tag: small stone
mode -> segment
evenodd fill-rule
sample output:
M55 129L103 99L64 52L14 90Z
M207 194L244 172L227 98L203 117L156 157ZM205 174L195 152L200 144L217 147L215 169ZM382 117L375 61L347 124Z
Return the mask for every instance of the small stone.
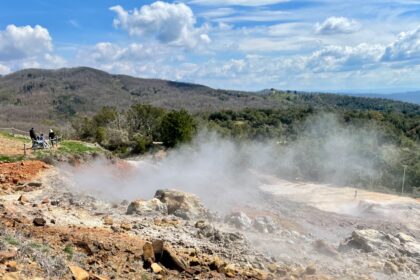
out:
M29 202L28 198L24 195L21 195L18 199L18 200L22 205L27 203Z
M0 251L0 263L4 263L6 261L14 259L16 257L17 253L16 251Z
M69 268L72 273L75 280L88 280L89 278L89 273L83 269L77 266L73 265L69 265Z
M59 200L53 200L49 203L53 206L58 206L60 202Z
M49 203L49 198L48 197L44 197L41 202L41 204L45 204Z
M130 225L128 222L124 222L122 223L121 223L120 227L125 230L128 231L132 229L131 223Z
M149 242L146 242L143 247L143 257L144 261L150 263L148 264L154 263L155 259L155 255L153 247L153 244Z
M268 265L267 264L267 268L270 272L275 273L277 272L278 268L279 268L277 264L273 263L272 263Z
M386 261L384 265L384 269L385 273L389 274L393 274L398 273L398 270L399 272L398 266L393 263L389 261Z
M214 260L210 263L209 267L211 270L215 270L220 271L222 266L223 266L223 261L217 256L216 256L212 259Z
M316 274L316 269L314 265L312 264L308 266L307 266L305 270L305 274L309 275L313 275Z
M113 226L111 225L113 225L113 221L112 217L108 216L105 216L103 219L104 226L105 225Z
M16 272L17 270L17 262L15 261L8 261L6 264L6 268L7 266L6 270L9 272Z
M40 182L34 182L36 181L27 183L28 186L33 187L41 187L42 185L42 183Z
M232 278L236 276L237 271L234 264L228 264L228 265L224 267L224 271L226 275L227 276Z
M33 219L33 224L36 226L45 226L46 222L47 221L43 218L39 217Z
M195 228L202 229L204 229L207 225L207 224L204 220L200 220L195 223Z
M415 242L415 239L412 237L408 235L401 232L397 234L397 237L401 242L406 243L411 242Z
M152 263L151 267L153 272L157 274L159 274L163 269L160 265L156 263Z

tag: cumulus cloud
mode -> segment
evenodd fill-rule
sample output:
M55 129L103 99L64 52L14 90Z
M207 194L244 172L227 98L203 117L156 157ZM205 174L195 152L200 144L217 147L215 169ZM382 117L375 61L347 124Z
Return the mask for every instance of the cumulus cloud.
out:
M106 62L113 61L140 60L151 59L155 57L158 50L160 54L163 55L163 49L156 46L152 47L151 45L147 47L142 44L136 43L132 43L126 46L127 47L122 47L116 44L108 42L100 42L93 47L90 52L90 56L94 61L99 62Z
M328 17L324 22L320 23L316 23L315 28L316 35L317 34L325 35L340 34L348 34L353 33L359 30L360 28L360 23L352 19L350 19L343 17Z
M159 42L188 47L193 47L200 43L210 43L210 37L206 34L207 30L207 26L196 27L196 19L190 7L182 3L167 3L158 1L149 5L145 5L140 8L129 11L120 6L114 6L109 8L118 15L114 20L114 26L128 31L129 35L142 36L151 36L156 38Z
M4 61L8 61L17 59L21 59L52 51L52 39L47 29L37 25L35 27L27 26L18 27L14 25L8 25L4 31L0 31L0 60Z
M76 61L88 66L98 68L108 72L119 74L124 74L148 78L157 78L175 80L179 80L184 78L186 74L193 72L196 66L192 63L185 62L183 56L174 53L174 49L165 45L154 43L145 44L135 43L131 43L125 46L109 42L100 42L93 46L81 49L77 54Z
M420 26L415 29L408 32L403 32L399 34L396 40L386 47L385 52L382 58L385 61L395 61L416 60L420 60Z
M52 39L47 29L41 26L37 25L35 27L29 26L16 26L12 24L7 26L4 30L0 30L0 74L6 74L19 69L28 68L56 68L65 66L66 62L63 58L53 53L53 46Z
M333 46L335 45L328 46L316 51L310 56L306 58L305 67L309 70L315 72L345 71L360 69L376 66L379 61L384 49L381 45L360 44L354 47L344 46Z

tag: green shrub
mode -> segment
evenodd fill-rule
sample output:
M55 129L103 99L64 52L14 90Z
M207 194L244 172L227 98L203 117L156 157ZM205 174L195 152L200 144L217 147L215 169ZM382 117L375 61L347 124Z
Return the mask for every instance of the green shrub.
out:
M160 129L161 133L161 138L165 146L169 147L173 147L181 143L191 141L194 134L196 130L196 125L195 121L191 115L185 110L178 111L173 111L167 114L163 117Z
M134 144L133 152L136 153L140 154L144 153L151 147L152 143L153 143L151 138L142 136L143 135L137 134L133 136Z

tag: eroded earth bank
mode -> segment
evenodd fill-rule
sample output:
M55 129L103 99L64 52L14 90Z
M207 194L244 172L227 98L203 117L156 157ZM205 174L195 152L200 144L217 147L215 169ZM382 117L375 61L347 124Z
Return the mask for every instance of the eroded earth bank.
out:
M154 162L102 162L99 170L90 163L73 166L61 165L53 166L37 161L25 161L1 164L0 229L0 279L105 279L367 279L418 279L420 275L420 204L418 200L370 192L348 188L306 183L290 182L252 170L254 187L249 195L241 197L245 190L229 191L228 186L194 192L194 188L165 184L146 191L131 192L126 188L142 188L141 182L136 184L143 168L152 168L159 174L159 160ZM81 180L78 174L91 174ZM106 178L96 182L95 177Z

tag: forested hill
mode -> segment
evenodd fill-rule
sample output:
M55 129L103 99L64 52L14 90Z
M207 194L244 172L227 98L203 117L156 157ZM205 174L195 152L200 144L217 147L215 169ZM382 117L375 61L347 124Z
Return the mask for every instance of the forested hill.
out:
M53 70L31 69L22 70L5 76L0 77L0 125L12 125L25 129L35 124L56 125L64 122L78 115L92 115L104 106L113 106L119 109L124 109L135 103L143 103L168 109L186 109L191 112L211 112L225 110L240 110L245 108L262 109L288 109L296 107L334 110L338 108L353 110L375 110L387 113L406 114L415 115L420 113L420 106L413 104L383 99L346 96L330 94L320 94L298 93L271 90L263 94L259 93L212 89L206 86L153 79L136 78L124 75L114 75L95 69L84 67Z
M329 94L271 90L260 92L243 92L214 89L200 85L150 79L143 79L120 75L112 75L102 71L84 67L79 68L52 70L27 69L0 78L0 127L15 127L26 131L32 126L43 133L53 128L69 137L95 142L122 156L149 151L153 142L165 142L169 147L192 139L193 135L202 128L214 130L220 134L234 139L259 140L271 139L286 146L305 140L309 142L295 157L294 169L282 175L314 181L330 182L321 175L332 172L340 166L320 166L325 160L323 151L337 127L317 127L316 131L307 127L319 115L334 115L340 127L357 135L361 131L378 131L372 142L357 145L358 153L371 162L380 172L375 175L360 173L361 168L357 165L345 170L352 180L341 182L345 184L368 186L383 186L396 190L400 185L403 166L407 166L405 184L406 191L418 196L420 192L420 105L384 99ZM355 151L350 150L347 157L352 158ZM177 112L171 109L186 109Z

